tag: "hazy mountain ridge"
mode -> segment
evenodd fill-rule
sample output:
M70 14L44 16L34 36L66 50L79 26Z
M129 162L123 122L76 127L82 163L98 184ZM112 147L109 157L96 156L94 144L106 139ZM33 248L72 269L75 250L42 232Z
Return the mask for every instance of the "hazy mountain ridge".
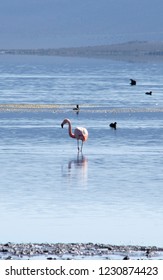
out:
M57 56L90 57L108 58L131 59L159 59L163 59L163 42L157 42L137 41L128 42L119 44L104 45L94 46L81 47L63 48L56 48L24 49L1 49L0 52L1 56L3 54L28 55L40 55Z

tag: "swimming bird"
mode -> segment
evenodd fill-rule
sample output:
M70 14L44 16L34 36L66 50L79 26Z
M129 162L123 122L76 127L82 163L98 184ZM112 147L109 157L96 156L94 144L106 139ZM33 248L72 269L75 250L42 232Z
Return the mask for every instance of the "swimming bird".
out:
M136 85L136 80L130 79L130 85Z
M68 127L69 135L72 139L73 138L77 139L77 144L78 152L81 151L82 153L83 143L84 142L88 139L88 132L86 128L80 127L76 127L73 134L72 130L71 121L68 119L64 119L62 123L61 124L62 129L64 125L67 124L68 124ZM81 148L80 150L79 145L79 140L81 140L82 141Z
M144 93L147 95L152 95L152 91L148 92Z
M117 122L113 122L115 123L110 123L110 127L116 129Z
M74 112L75 110L78 115L80 109L78 104L77 106L76 104L76 106L77 107L73 108Z

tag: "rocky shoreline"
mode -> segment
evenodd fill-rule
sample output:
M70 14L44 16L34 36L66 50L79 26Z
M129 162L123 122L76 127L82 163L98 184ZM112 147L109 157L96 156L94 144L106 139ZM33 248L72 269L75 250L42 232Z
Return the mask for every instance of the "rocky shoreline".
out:
M5 244L0 244L0 260L7 260L11 259L16 260L33 260L31 259L40 260L58 260L79 259L99 259L118 260L125 259L123 260L134 259L153 259L157 260L159 259L163 259L163 248L152 246L122 246L105 244L83 243L38 243L24 243L18 244L9 242Z

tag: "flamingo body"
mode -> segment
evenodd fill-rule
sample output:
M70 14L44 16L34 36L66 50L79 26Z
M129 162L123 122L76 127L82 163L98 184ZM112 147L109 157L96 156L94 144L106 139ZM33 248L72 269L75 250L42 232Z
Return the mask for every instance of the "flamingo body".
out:
M87 140L88 138L88 130L87 132L86 128L81 127L77 127L76 129L75 127L74 134L76 139L79 140L83 141L83 142Z
M81 148L81 152L82 152L83 142L85 142L88 138L88 132L86 128L82 127L76 127L73 134L72 130L71 121L68 119L64 119L62 123L61 124L62 129L64 125L67 124L68 124L69 134L70 137L73 138L77 139L78 148L78 152L80 150L79 147L79 140L83 141L82 142Z

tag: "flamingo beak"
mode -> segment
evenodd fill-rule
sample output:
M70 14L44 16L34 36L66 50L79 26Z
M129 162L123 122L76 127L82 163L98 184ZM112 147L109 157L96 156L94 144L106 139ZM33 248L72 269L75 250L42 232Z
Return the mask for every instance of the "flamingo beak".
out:
M62 129L63 127L63 122L61 125Z

